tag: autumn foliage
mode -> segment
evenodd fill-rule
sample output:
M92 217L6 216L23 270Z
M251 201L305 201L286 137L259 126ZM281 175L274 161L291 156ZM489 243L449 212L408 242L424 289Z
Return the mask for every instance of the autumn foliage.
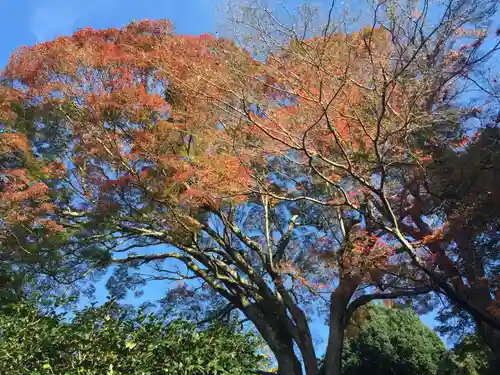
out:
M70 37L64 37L29 48L20 48L13 56L4 75L10 80L18 95L31 102L31 111L38 112L49 111L56 123L35 130L33 142L42 142L43 132L50 131L65 145L53 157L65 170L65 177L71 178L72 192L80 202L71 209L95 209L105 201L114 201L119 205L125 203L120 195L132 192L145 196L150 203L157 201L178 207L181 200L184 207L197 207L204 204L216 205L223 199L241 199L237 196L246 192L250 183L249 173L238 157L231 152L228 136L217 129L218 119L196 96L183 97L184 86L196 86L197 90L205 90L206 86L188 62L198 60L205 70L219 65L214 51L221 44L210 37L173 36L170 23L166 21L145 21L132 24L123 29L96 30L82 29ZM10 138L9 147L17 146L25 153L31 152L23 135L5 134ZM42 182L26 190L26 194L42 194L47 187ZM37 148L36 153L44 155L44 148ZM22 188L18 182L16 189ZM163 212L166 217L172 214Z

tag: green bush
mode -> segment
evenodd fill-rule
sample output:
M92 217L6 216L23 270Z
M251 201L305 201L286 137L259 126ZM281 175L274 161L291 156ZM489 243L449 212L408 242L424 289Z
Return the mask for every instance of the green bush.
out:
M198 375L219 374L244 375L249 374L258 367L261 358L258 354L258 345L254 336L240 333L231 325L213 325L200 331L192 322L185 320L176 320L166 323L166 317L143 313L121 307L114 303L108 303L98 308L88 308L77 314L68 322L55 313L43 314L30 303L21 303L8 306L0 312L0 373L12 375L126 375L163 375Z

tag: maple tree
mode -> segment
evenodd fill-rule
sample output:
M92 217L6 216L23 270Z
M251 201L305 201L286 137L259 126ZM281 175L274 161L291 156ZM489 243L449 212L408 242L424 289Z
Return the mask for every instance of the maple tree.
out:
M302 362L307 375L340 373L343 333L355 309L372 300L418 295L432 291L443 293L473 316L479 325L496 327L495 298L477 304L478 295L465 296L467 285L453 277L463 271L450 251L456 250L456 239L449 230L458 206L447 207L428 187L449 175L437 166L438 152L453 152L477 141L464 138L464 121L472 115L486 119L488 112L457 104L477 68L497 51L498 41L487 47L486 23L494 11L495 2L449 0L442 10L436 5L385 1L374 4L372 25L346 34L330 17L315 35L311 25L314 12L302 8L301 21L290 27L265 7L245 6L241 23L250 27L247 50L229 39L175 34L168 20L135 22L121 29L83 29L70 36L15 51L2 77L0 150L2 175L0 241L13 255L41 251L60 262L83 268L71 280L114 263L126 280L130 269L148 263L160 271L159 280L198 278L239 310L255 325L275 356L281 374L303 374ZM329 337L324 365L320 370L307 314L315 312L328 319ZM442 19L431 25L429 9L441 11ZM181 261L190 272L182 273L167 260ZM482 288L491 291L495 286L485 277ZM188 294L183 283L177 295ZM486 230L477 223L481 239ZM488 189L476 193L488 197ZM471 202L464 199L461 209Z
M23 96L22 92L8 86L2 86L0 95L2 106L0 122L0 194L2 198L1 209L1 229L0 233L2 290L0 300L1 305L24 298L36 289L37 293L45 292L49 294L63 284L70 285L78 273L73 272L78 269L87 270L88 266L86 260L70 250L71 245L67 241L66 233L61 231L62 227L49 217L55 206L52 200L56 198L58 183L52 177L62 176L59 164L42 160L33 154L32 145L28 139L33 130L30 120L34 114L27 106L23 106L21 100ZM69 252L53 251L63 242ZM23 113L22 121L17 115L18 110ZM51 140L51 146L57 143Z

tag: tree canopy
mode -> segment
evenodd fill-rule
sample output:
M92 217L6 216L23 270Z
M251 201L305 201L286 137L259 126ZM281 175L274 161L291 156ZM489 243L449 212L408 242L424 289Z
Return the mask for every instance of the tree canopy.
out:
M335 1L323 21L315 7L301 6L296 13L274 11L261 1L245 3L234 12L236 38L178 35L167 20L133 22L121 29L79 29L75 34L15 51L1 77L0 185L0 244L15 276L25 270L38 282L47 279L66 285L114 266L113 285L141 284L141 270L148 265L156 280L198 280L174 290L180 297L210 288L253 323L273 353L282 375L340 375L344 332L355 310L372 300L411 297L433 293L472 320L475 328L495 354L500 352L497 200L498 87L490 64L498 59L500 32L491 26L498 7L494 0L398 1L370 2L368 22L353 29L346 19L337 18ZM323 368L318 367L317 352L308 317L314 314L327 322L329 336Z
M361 325L355 336L346 340L344 352L344 374L351 375L371 373L375 375L390 374L398 375L423 374L441 374L441 367L447 351L443 343L436 333L422 323L417 315L409 309L400 309L377 306L370 306L366 320Z

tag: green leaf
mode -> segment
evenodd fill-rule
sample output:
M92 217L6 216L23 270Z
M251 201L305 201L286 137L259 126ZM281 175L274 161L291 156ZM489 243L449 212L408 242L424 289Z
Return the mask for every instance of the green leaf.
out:
M135 343L131 341L126 341L125 343L125 347L130 350L132 350L135 346L136 348L136 343Z

